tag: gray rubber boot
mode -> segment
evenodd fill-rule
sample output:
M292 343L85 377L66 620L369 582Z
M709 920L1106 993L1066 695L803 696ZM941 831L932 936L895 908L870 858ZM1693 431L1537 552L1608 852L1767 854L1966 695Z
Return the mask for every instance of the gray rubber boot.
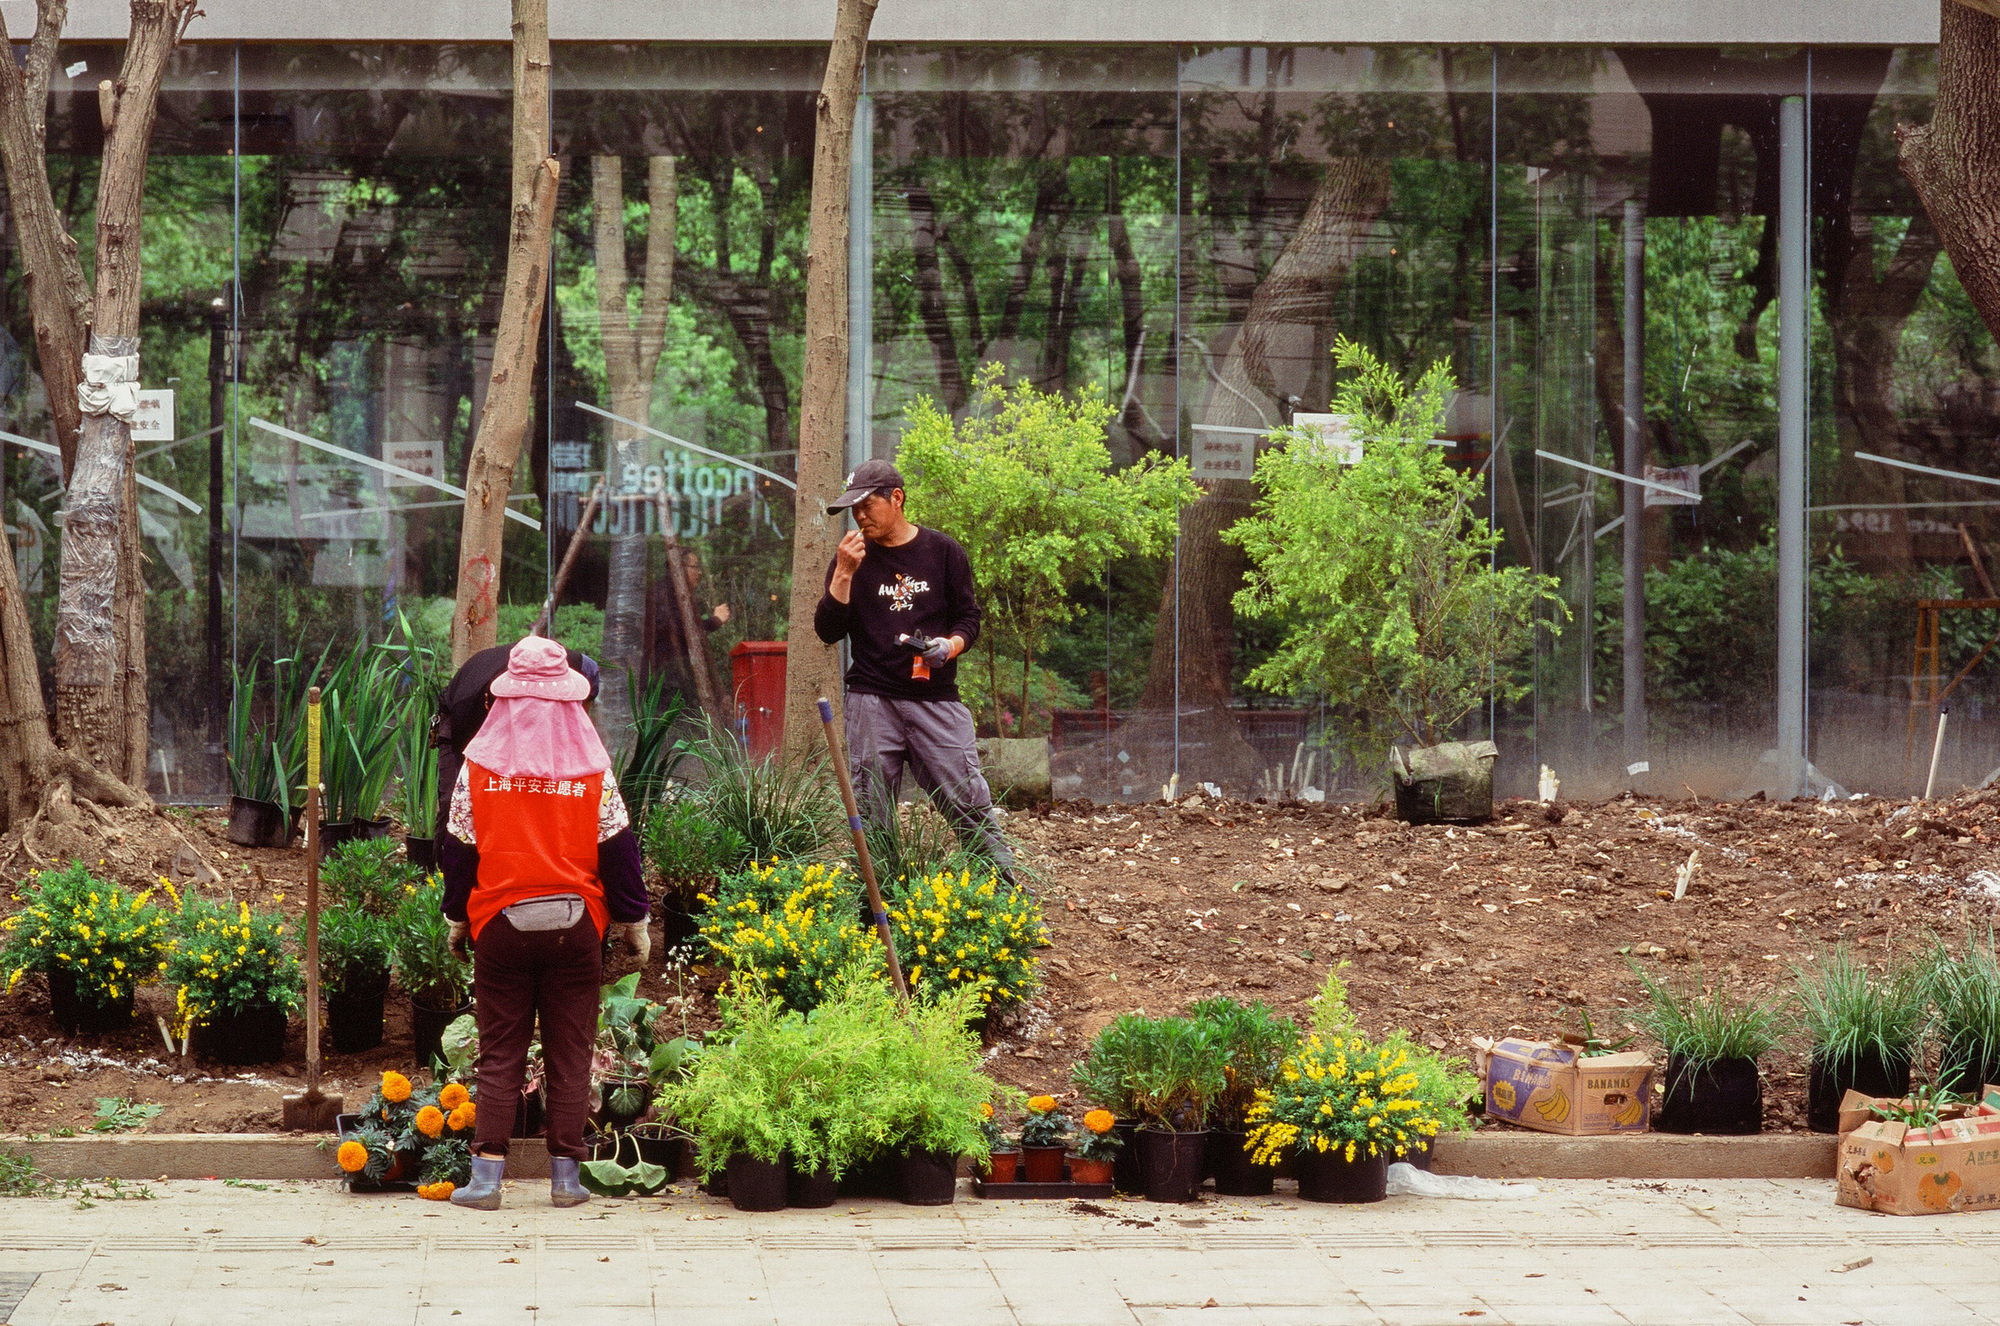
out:
M501 1182L504 1174L505 1158L488 1158L474 1154L471 1163L471 1177L467 1184L454 1190L449 1199L455 1204L481 1210L498 1210L502 1203Z
M551 1185L551 1204L556 1207L571 1207L589 1202L591 1194L579 1181L579 1161L572 1158L550 1157Z

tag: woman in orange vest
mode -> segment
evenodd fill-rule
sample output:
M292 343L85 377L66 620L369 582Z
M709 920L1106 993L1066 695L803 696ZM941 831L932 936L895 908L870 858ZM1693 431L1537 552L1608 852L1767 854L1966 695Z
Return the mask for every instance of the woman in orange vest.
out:
M554 641L531 635L512 647L506 672L492 681L493 708L469 745L449 802L448 833L439 843L453 947L463 956L468 938L474 948L474 999L479 1038L478 1095L471 1181L451 1195L456 1204L489 1210L501 1206L500 1185L525 1075L526 1057L539 1015L547 1082L546 1134L551 1163L551 1204L569 1207L589 1200L578 1178L598 1016L602 940L615 930L642 966L649 955L648 906L638 845L610 768L612 763L583 705L591 686Z

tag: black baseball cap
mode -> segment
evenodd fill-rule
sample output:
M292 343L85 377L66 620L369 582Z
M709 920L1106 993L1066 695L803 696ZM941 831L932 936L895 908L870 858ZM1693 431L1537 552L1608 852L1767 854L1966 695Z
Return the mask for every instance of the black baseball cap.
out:
M846 479L846 489L839 497L828 504L830 510L844 510L856 506L872 494L905 487L903 476L889 461L882 459L871 459L861 463Z

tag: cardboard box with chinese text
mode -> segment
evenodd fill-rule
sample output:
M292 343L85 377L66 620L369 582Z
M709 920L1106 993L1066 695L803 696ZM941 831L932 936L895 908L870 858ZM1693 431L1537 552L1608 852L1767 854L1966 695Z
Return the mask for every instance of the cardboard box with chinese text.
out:
M1536 1130L1576 1136L1646 1132L1650 1126L1654 1064L1647 1054L1633 1052L1585 1056L1575 1046L1511 1039L1497 1041L1474 1039L1474 1060L1484 1086L1486 1113L1491 1117Z
M1983 1103L1941 1107L1938 1124L1916 1129L1899 1120L1881 1117L1887 1107L1908 1103L1877 1100L1850 1091L1842 1103L1836 1201L1842 1205L1890 1214L1921 1215L2000 1209L2000 1089L1987 1087Z

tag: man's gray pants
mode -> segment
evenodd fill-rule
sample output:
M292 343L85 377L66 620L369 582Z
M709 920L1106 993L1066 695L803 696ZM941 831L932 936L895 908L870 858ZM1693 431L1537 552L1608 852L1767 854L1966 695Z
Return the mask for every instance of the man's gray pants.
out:
M906 700L850 692L845 701L845 732L853 780L865 817L874 825L891 822L906 767L913 772L919 785L952 824L965 848L990 857L1002 872L1011 872L1013 856L1000 832L989 786L980 769L973 722L967 706L955 700Z

